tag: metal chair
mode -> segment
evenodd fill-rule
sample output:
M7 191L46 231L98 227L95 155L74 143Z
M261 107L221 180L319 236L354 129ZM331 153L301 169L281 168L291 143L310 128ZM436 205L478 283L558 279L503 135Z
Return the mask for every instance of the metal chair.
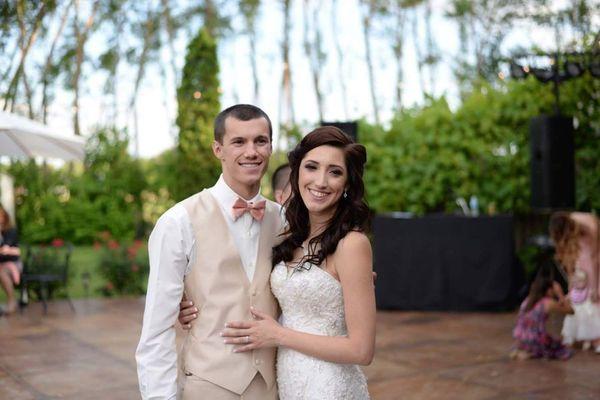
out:
M67 243L62 246L38 247L33 248L29 245L26 249L26 255L23 264L23 271L21 279L20 302L20 309L22 313L24 307L29 303L30 293L30 289L36 293L39 300L43 302L44 315L47 314L48 305L47 303L56 289L63 287L69 304L72 311L75 312L74 306L69 296L67 288L70 260L73 248L72 243Z

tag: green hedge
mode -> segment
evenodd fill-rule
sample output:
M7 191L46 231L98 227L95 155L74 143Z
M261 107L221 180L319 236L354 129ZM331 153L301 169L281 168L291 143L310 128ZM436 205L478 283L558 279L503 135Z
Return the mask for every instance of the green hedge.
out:
M531 78L525 81L503 83L496 87L489 84L480 84L456 111L452 111L444 99L431 99L425 107L403 111L395 116L388 130L362 122L360 128L360 139L368 148L366 183L369 203L377 212L399 210L423 214L429 212L451 212L457 209L456 198L477 195L482 212L501 212L526 213L530 211L529 166L529 123L531 118L543 113L552 114L554 99L550 86L541 84ZM587 74L582 78L564 83L561 87L561 103L563 114L575 116L577 201L577 207L581 209L600 209L600 104L600 81Z

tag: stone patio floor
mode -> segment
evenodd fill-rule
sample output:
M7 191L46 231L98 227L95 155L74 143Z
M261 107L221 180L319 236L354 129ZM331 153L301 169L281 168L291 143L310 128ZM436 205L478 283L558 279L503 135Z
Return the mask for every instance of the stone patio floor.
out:
M371 397L377 400L394 399L600 399L600 355L580 351L568 362L539 360L511 361L508 356L511 345L511 331L515 317L515 313L455 313L378 312L376 356L372 364L364 369L369 381ZM0 318L0 399L54 399L101 400L139 399L134 353L141 327L143 299L95 299L75 301L75 313L62 301L51 303L48 315L43 317L40 304L32 304L20 315Z

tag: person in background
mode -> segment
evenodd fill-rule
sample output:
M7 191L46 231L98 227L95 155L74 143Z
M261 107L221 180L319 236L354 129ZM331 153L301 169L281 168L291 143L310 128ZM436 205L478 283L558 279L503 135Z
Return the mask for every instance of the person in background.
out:
M18 285L20 281L21 266L20 257L20 251L18 241L18 234L17 230L11 222L8 212L0 205L0 283L7 296L7 305L4 310L0 310L0 314L5 313L10 314L15 312L17 308L17 303L14 291L14 285Z
M591 348L592 341L600 337L600 309L592 303L589 294L589 288L587 275L582 269L576 269L573 275L570 277L568 297L574 310L574 314L565 316L561 333L563 338L563 343L570 346L577 342L581 342L583 351Z
M564 268L568 276L571 290L575 289L575 281L577 281L577 290L581 293L572 293L582 301L576 305L574 318L567 318L563 327L566 342L571 343L575 341L590 341L595 351L600 354L600 304L598 294L600 290L600 245L599 220L597 216L591 213L575 212L556 212L551 217L549 225L549 233L555 245L555 258Z
M272 186L273 194L276 202L283 206L288 199L291 194L290 175L291 170L289 164L286 163L277 167L272 176L271 182Z
M550 313L573 314L573 309L568 299L564 296L561 286L553 280L552 276L540 269L531 285L529 293L521 305L516 325L513 331L513 336L516 341L515 347L511 354L511 358L521 360L531 358L542 358L566 360L572 356L572 350L562 344L561 340L552 336L546 329L546 323Z

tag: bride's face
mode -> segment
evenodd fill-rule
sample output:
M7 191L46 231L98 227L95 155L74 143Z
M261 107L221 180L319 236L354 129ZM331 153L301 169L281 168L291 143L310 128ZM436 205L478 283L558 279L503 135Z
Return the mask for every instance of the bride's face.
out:
M310 150L301 161L298 179L299 191L302 199L310 214L315 215L332 215L334 212L347 184L347 171L344 153L341 149L327 145L323 145Z

